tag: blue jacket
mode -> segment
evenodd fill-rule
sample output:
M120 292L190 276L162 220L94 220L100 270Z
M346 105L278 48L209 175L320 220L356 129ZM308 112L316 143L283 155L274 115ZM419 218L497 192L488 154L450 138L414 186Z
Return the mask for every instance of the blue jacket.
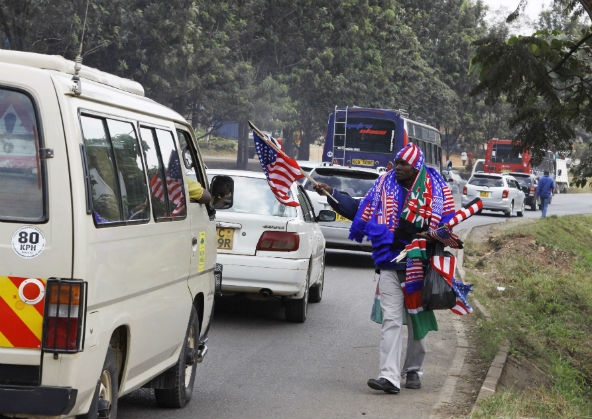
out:
M539 197L547 198L551 196L552 192L555 188L555 183L553 179L546 175L540 178L536 190L536 196Z
M355 218L358 208L362 199L356 199L333 188L332 195L339 203L335 203L331 198L327 198L327 202L330 204L334 211L351 220ZM390 269L399 270L406 270L406 260L396 264ZM393 245L397 245L402 249L407 242L400 241L402 242Z

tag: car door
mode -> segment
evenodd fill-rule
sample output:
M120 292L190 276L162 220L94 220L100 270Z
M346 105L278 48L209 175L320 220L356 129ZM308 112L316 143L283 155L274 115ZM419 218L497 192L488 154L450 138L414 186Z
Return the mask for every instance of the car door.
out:
M187 209L191 224L191 242L190 283L199 276L209 271L213 270L216 259L216 239L214 217L209 215L206 205L189 200ZM185 127L177 126L177 133L181 148L182 158L187 175L191 178L193 178L207 191L208 187L207 180L191 135ZM215 289L210 286L208 289L213 293Z
M306 240L310 247L311 270L310 285L312 285L318 281L324 270L325 239L317 222L313 206L307 193L301 185L297 185L296 195L300 204L300 209L305 223L304 226L301 239Z

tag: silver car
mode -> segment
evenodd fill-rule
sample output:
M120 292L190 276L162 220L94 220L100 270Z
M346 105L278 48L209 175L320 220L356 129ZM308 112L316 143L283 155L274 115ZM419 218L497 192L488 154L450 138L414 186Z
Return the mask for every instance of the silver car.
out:
M463 188L462 201L462 205L464 206L477 197L481 198L484 210L497 211L502 211L508 217L513 217L515 210L518 216L523 216L525 209L525 195L516 179L512 176L505 173L500 174L494 173L475 173Z
M355 198L363 198L367 192L373 185L379 174L375 169L369 169L357 167L336 166L332 165L313 168L308 175L318 182L325 183L334 188ZM320 226L326 241L326 248L337 248L341 249L370 251L372 250L371 243L367 241L360 243L348 239L349 231L352 221L337 214L336 220L331 222L319 222ZM303 182L304 188L309 191L314 191L308 194L313 203L315 214L324 209L332 209L327 201L327 197L317 194L314 190L311 183L308 179Z

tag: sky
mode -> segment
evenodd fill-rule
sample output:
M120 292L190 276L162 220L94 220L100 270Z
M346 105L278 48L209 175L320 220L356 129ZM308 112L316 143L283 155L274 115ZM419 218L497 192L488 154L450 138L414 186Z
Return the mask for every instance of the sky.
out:
M529 34L533 32L534 23L538 18L539 13L545 8L549 8L551 6L552 0L527 0L527 4L523 13L519 19L518 25L511 25L512 32L522 34L522 35ZM498 22L504 20L510 13L514 11L520 2L520 0L482 0L489 8L486 18L487 23Z

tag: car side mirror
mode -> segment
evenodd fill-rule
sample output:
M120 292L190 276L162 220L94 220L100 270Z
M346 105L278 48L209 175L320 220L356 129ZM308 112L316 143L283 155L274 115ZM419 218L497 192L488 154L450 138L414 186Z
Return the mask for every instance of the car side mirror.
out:
M218 209L227 209L233 207L234 181L230 176L219 175L212 178L210 189L212 197L212 204L213 208Z
M318 215L317 217L317 221L326 222L331 222L336 220L336 214L334 211L328 210L320 210Z

